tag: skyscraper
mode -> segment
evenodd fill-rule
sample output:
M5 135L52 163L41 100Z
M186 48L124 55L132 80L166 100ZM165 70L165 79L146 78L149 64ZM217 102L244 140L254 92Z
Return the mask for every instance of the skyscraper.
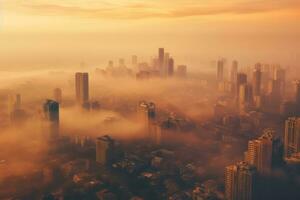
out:
M138 64L138 59L136 55L133 55L132 58L132 65L135 66Z
M174 59L172 58L170 58L168 64L168 76L170 76L170 77L174 75Z
M44 116L46 121L48 122L49 126L49 134L52 139L54 139L58 137L59 133L59 103L55 101L51 100L48 99L43 105Z
M155 133L154 129L155 123L156 111L156 107L154 103L150 102L141 101L138 106L138 112L140 119L141 119L145 129L144 130L146 134L147 137L152 140Z
M83 104L89 101L89 80L88 73L77 72L75 75L75 82L76 98L77 102L82 105Z
M164 62L164 57L165 53L164 52L164 48L159 48L158 53L158 67L160 71L162 70Z
M277 66L274 70L274 77L273 79L277 81L279 85L279 92L281 96L285 94L285 90L286 74L286 70L282 68L279 66Z
M218 60L217 63L217 81L220 82L224 80L224 61L222 60Z
M9 110L10 113L21 108L21 96L20 94L16 94L14 95L9 95L9 100L8 104Z
M26 112L22 109L21 108L21 96L20 94L16 94L14 95L10 95L9 98L8 106L8 110L10 117L11 122L15 124L17 124L23 122L26 118Z
M251 85L249 84L241 84L240 87L239 96L239 100L240 104L251 104L253 97L253 90Z
M55 88L53 92L53 94L54 100L58 102L59 103L63 102L62 101L62 90L59 88Z
M162 71L162 75L166 77L167 75L168 77L168 72L169 64L170 54L169 53L165 53L164 58L163 68Z
M178 65L177 68L177 75L178 77L182 77L183 78L187 76L187 66L185 65Z
M295 83L296 87L296 91L295 100L297 105L300 106L300 80L297 80Z
M261 68L258 68L254 70L253 75L253 92L254 96L260 96L261 92L261 87L262 73L260 69Z
M245 154L245 161L252 165L254 165L257 169L259 173L263 174L267 174L271 172L272 162L273 143L273 139L274 131L271 129L265 129L263 135L257 139L248 141L248 150Z
M281 97L282 97L281 94L282 94L281 91L281 84L280 80L269 80L268 91L268 93L273 100L276 101L280 101Z
M230 78L232 83L235 84L237 80L238 68L238 61L234 60L232 63L231 71L230 74L231 78Z
M111 59L108 63L108 64L107 68L110 69L112 69L114 66L114 64L112 60Z
M300 118L292 117L290 118L289 118L285 121L285 125L284 144L284 154L286 158L290 157L292 154L300 152Z
M230 92L233 94L231 95L236 95L237 87L236 89L237 85L237 81L238 67L238 61L234 60L232 63L232 64L230 72L230 86L231 84Z
M256 182L256 168L253 166L245 162L240 162L236 164L228 166L225 169L225 199L228 200L253 200L254 198L254 189Z
M238 73L237 76L236 86L237 88L237 98L239 98L240 86L247 83L247 75L243 73Z
M119 61L119 67L125 67L125 60L122 58L120 58Z
M97 138L96 143L96 162L102 165L105 165L110 164L111 160L112 162L113 157L114 143L115 143L114 140L107 135Z

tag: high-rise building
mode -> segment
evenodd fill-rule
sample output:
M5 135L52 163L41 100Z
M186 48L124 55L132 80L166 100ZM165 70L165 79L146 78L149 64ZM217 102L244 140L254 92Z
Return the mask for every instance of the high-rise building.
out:
M51 138L57 138L59 134L59 103L53 100L49 100L49 99L43 104L43 108L44 114L45 119L49 125L49 134Z
M240 86L247 83L247 75L243 73L238 73L237 76L236 86L237 88L237 93L236 95L239 99Z
M260 67L256 67L256 68L253 73L253 92L254 96L260 96L261 92L261 87L262 73L260 69Z
M257 169L259 173L264 174L268 174L271 172L272 164L273 141L274 132L272 129L265 129L263 135L257 139L248 141L248 150L245 154L245 161L252 165L254 165Z
M26 113L21 107L21 96L20 94L16 94L14 95L9 95L8 110L10 117L11 122L15 124L17 124L23 122L27 117Z
M296 91L295 100L297 105L300 106L300 80L297 80L295 84L296 86Z
M238 68L238 61L234 60L232 63L231 71L230 74L231 78L230 78L232 83L235 84L237 80Z
M172 58L170 58L168 64L168 76L173 76L174 74L174 59Z
M252 86L249 84L241 84L239 87L239 88L238 105L241 112L244 112L248 107L252 105L253 101L253 93Z
M122 58L120 58L119 61L119 67L125 67L125 60Z
M21 96L20 94L16 94L14 95L9 95L9 100L8 104L9 110L10 113L16 110L19 110L21 107Z
M268 94L271 95L269 96L275 100L280 100L281 98L281 82L278 80L269 80L268 90Z
M245 162L240 162L236 164L228 166L225 169L225 199L228 200L254 200L256 179L257 172L255 167Z
M164 52L164 48L159 48L158 53L158 66L159 70L162 70L164 62L164 57L165 53Z
M251 104L253 97L253 90L251 85L249 84L241 84L240 87L239 96L239 100L240 104Z
M166 52L164 56L164 61L163 65L162 74L164 76L168 76L168 70L169 64L170 54Z
M274 70L274 77L273 79L277 81L279 85L279 89L280 95L284 95L285 94L285 90L286 76L286 70L284 69L279 66L277 66Z
M132 65L135 66L138 64L138 59L136 55L133 55L132 58Z
M141 101L138 106L138 110L139 118L141 119L144 126L144 130L146 134L147 137L152 140L154 139L156 133L155 126L156 108L155 104L151 102L149 102Z
M113 159L114 154L113 156L115 142L112 138L107 135L100 137L96 139L96 162L102 165L105 165L110 164Z
M300 152L300 118L292 117L290 118L289 118L285 121L285 125L284 144L284 156L287 158L291 156L292 154Z
M271 73L270 66L268 64L264 64L263 66L262 64L262 88L264 91L264 92L268 90L268 84L270 79L273 79L271 75Z
M183 78L187 76L187 66L185 65L178 65L177 68L177 75L178 77L182 77Z
M55 88L53 92L53 94L54 100L58 102L59 103L63 102L62 101L62 90L59 88Z
M108 69L112 69L114 66L113 61L111 59L108 63L108 67L107 65Z
M77 72L75 75L75 82L76 98L77 102L82 105L83 104L89 101L89 78L88 73Z
M256 63L254 69L256 71L262 71L262 64L260 63Z
M222 60L218 60L217 63L217 81L220 82L224 80L224 61Z

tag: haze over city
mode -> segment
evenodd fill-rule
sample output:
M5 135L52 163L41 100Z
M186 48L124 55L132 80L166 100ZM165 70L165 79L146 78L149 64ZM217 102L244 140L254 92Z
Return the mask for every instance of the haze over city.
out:
M300 2L296 0L227 0L144 0L140 1L118 0L2 0L0 6L0 199L11 200L191 200L300 200L300 32Z

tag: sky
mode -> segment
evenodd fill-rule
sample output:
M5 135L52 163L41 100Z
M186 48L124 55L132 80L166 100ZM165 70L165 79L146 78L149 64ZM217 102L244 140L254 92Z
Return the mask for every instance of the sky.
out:
M148 61L151 56L155 56L158 47L166 47L175 58L178 64L186 63L193 69L200 70L209 67L210 62L221 57L238 60L246 66L258 61L280 63L278 64L295 66L299 63L300 43L300 0L294 0L141 0L4 0L0 0L0 69L21 69L54 67L59 68L76 66L82 61L92 66L104 66L108 59L128 58L131 54L137 54L141 60Z

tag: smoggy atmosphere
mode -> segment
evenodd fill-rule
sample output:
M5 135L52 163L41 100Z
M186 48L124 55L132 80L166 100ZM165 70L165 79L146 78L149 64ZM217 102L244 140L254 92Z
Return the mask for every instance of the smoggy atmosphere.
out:
M226 1L218 0L144 0L140 1L118 0L27 0L1 0L0 8L0 199L9 200L283 200L300 200L300 19L300 3L296 0L230 0Z

